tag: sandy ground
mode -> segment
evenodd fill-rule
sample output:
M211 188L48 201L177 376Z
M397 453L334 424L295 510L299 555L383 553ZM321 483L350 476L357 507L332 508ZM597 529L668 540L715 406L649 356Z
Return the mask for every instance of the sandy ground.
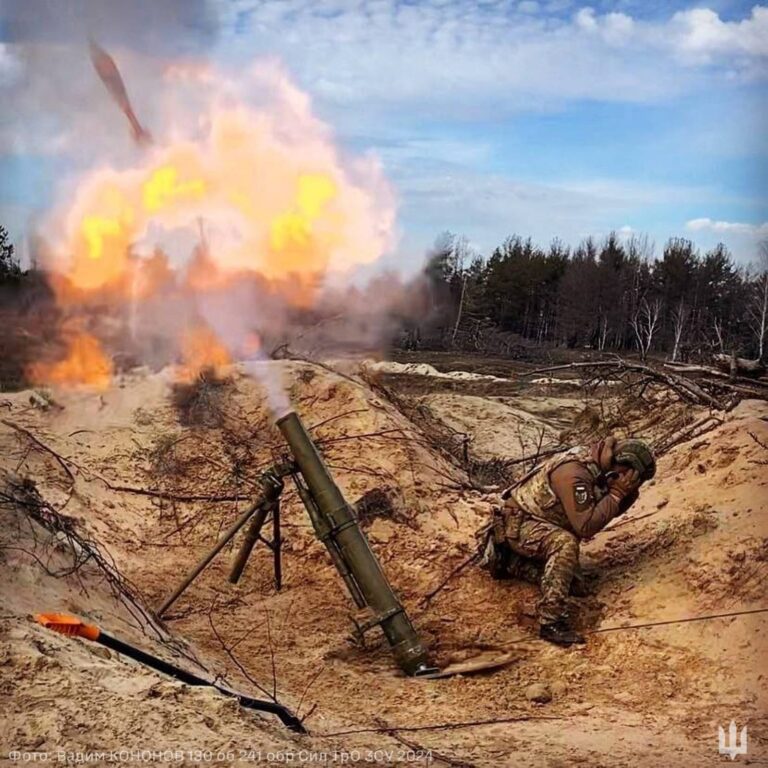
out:
M284 589L275 592L267 550L258 545L237 587L226 580L233 549L227 549L177 603L161 627L114 595L92 562L66 576L73 554L14 508L3 510L0 574L3 592L0 659L6 704L0 717L0 751L182 750L183 763L255 761L294 750L294 763L339 764L339 752L382 764L571 766L706 766L728 759L717 754L717 726L733 719L749 728L749 759L766 761L766 613L616 631L616 627L764 608L768 555L766 451L750 435L768 443L768 405L744 401L707 435L676 447L662 458L657 478L630 513L583 547L583 562L596 577L592 596L576 601L580 625L591 634L587 646L563 650L536 640L534 612L537 590L532 585L493 581L473 566L451 580L431 601L424 598L473 552L475 530L485 520L496 496L465 489L462 476L384 396L358 378L310 364L284 362L270 366L269 376L283 378L296 409L312 428L342 489L351 501L373 488L389 488L393 509L364 519L363 527L438 665L484 654L514 653L514 663L493 672L432 681L404 678L382 641L371 636L365 648L349 643L351 605L292 490L284 495ZM74 485L59 464L12 427L0 425L1 468L34 480L42 496L68 516L110 557L151 609L247 504L260 470L280 455L281 442L270 421L263 385L234 371L232 382L191 403L175 406L168 375L131 374L106 394L56 393L57 405L44 409L31 405L29 391L3 396L2 418L28 431L68 460ZM305 717L310 736L297 736L208 689L189 688L83 642L56 636L29 621L30 612L65 609L98 623L113 634L253 693L258 684ZM504 425L521 423L557 436L584 413L584 402L535 394L484 399L467 391L433 396L430 408L473 436L473 444L487 456L514 456L520 441ZM170 502L135 491L241 497L241 501ZM553 700L543 705L530 702L524 692L532 682L548 685Z
M482 460L515 458L536 453L537 447L554 445L559 443L557 430L552 422L501 399L471 395L437 394L420 398L420 402L429 407L433 414L457 432L469 436L469 448L475 457Z

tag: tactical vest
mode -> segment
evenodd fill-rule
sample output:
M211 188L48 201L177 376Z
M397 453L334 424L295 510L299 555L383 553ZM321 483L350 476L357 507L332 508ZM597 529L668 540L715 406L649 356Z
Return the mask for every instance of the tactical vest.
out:
M547 521L568 530L573 530L560 501L552 490L549 480L551 474L555 469L563 464L575 461L586 466L595 481L601 473L600 467L595 461L590 447L580 446L554 456L546 460L537 467L517 485L509 489L508 496L529 516ZM596 503L603 498L607 491L593 482L592 492Z

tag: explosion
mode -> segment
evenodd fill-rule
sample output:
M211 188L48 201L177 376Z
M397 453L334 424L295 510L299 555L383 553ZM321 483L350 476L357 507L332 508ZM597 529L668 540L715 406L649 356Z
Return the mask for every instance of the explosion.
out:
M269 103L254 107L243 98L217 92L208 72L205 83L214 92L187 133L174 126L165 132L174 138L145 146L136 164L122 169L103 164L83 174L48 218L45 230L51 255L48 265L58 301L65 314L76 317L87 307L106 306L113 320L126 323L133 341L140 345L144 317L154 311L153 324L173 336L172 355L186 378L201 368L229 363L240 350L243 339L259 333L264 314L262 301L239 299L223 310L228 294L236 295L244 284L257 285L288 308L312 308L328 276L348 272L353 266L374 262L392 245L394 201L377 165L369 160L343 161L327 127L312 115L307 98L273 67L257 75L271 90ZM79 342L69 346L69 357L52 365L34 367L34 380L63 384L92 382L94 377ZM157 318L158 305L174 306L177 317ZM104 382L103 355L95 379ZM215 319L205 315L212 303L217 306Z
M189 329L184 335L182 341L182 349L183 363L177 370L177 378L188 383L192 382L206 369L210 368L216 373L218 369L231 363L232 359L230 354L211 329L206 326L200 326Z
M88 387L102 392L110 386L113 369L112 362L104 353L98 339L87 332L75 332L67 340L67 355L62 360L52 363L36 363L31 366L29 372L30 379L37 383L44 383L67 387Z

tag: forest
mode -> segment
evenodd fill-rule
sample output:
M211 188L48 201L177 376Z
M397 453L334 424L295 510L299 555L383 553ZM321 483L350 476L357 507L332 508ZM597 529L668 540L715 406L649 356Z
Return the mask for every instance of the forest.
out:
M768 308L768 241L760 243L755 266L739 266L722 243L702 254L690 239L671 237L657 258L648 236L621 237L613 232L600 242L590 237L573 249L555 239L546 250L519 236L510 236L485 259L472 251L465 237L444 233L437 239L426 270L435 310L426 327L414 327L404 343L419 347L445 346L500 352L513 334L533 344L637 352L643 360L650 354L660 354L676 362L703 359L714 354L734 354L755 360L764 359Z
M362 297L384 292L399 296L392 302L397 328L394 344L407 349L451 349L507 355L524 347L559 347L638 354L642 360L657 354L673 362L698 362L719 354L764 363L768 325L768 239L759 243L754 265L740 266L723 243L702 253L690 239L670 237L658 258L648 237L636 235L626 239L613 232L601 241L589 237L572 249L557 238L545 249L518 235L509 237L485 259L471 248L466 237L445 233L439 236L427 257L423 273L405 285L392 274L373 281ZM35 269L23 271L5 229L0 226L0 296L7 309L22 302L28 314L32 306L43 307L51 299L44 274ZM322 320L323 311L298 319L298 326ZM10 355L11 338L4 341L5 357L19 358L19 349Z

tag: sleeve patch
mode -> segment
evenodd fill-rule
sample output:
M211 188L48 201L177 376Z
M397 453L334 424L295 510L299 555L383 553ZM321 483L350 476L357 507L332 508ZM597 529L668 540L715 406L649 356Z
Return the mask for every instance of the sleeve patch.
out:
M574 486L574 497L577 505L582 506L586 505L590 498L590 491L587 485L582 483L579 483Z

